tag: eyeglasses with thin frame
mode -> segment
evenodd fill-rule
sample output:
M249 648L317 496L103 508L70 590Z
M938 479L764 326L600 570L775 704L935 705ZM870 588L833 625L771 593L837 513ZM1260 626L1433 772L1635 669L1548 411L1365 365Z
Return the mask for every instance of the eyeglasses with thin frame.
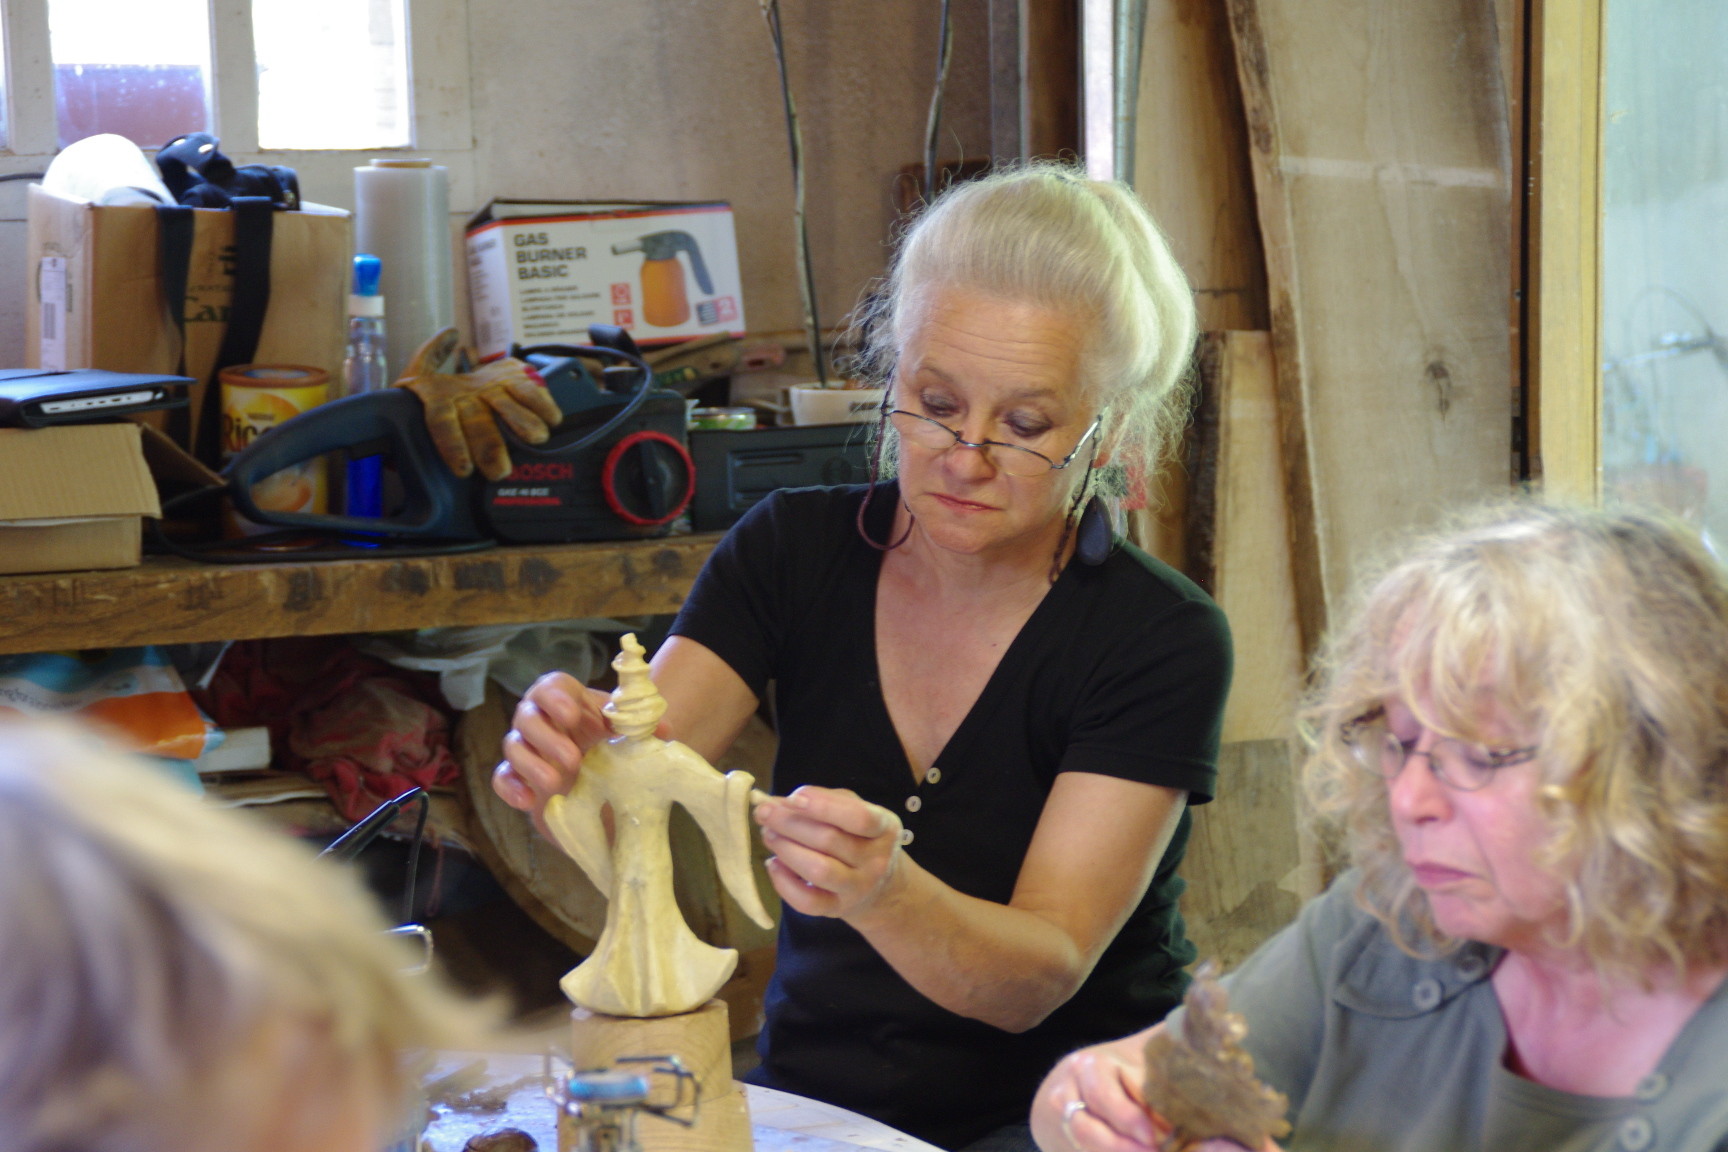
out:
M1489 784L1500 769L1532 761L1540 751L1538 746L1498 749L1449 737L1437 738L1427 751L1415 748L1416 741L1404 741L1389 728L1384 708L1378 708L1342 725L1341 737L1362 767L1389 782L1398 776L1412 756L1426 756L1431 770L1442 783L1458 791L1476 791Z
M1094 419L1069 454L1058 462L1032 449L995 440L965 441L958 431L930 417L900 409L893 409L888 414L889 420L902 439L936 453L958 446L988 452L994 466L1008 475L1026 478L1039 476L1051 471L1067 468L1100 426L1101 418ZM993 449L1005 450L997 454Z

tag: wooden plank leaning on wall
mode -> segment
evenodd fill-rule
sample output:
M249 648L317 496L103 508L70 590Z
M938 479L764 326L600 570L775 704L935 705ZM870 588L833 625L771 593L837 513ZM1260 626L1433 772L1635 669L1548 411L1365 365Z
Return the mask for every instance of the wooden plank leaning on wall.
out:
M1191 526L1210 525L1210 532L1191 535L1189 573L1210 590L1230 620L1236 655L1233 689L1225 712L1217 800L1197 813L1184 872L1190 884L1183 911L1200 951L1230 968L1294 916L1303 900L1319 892L1323 882L1315 844L1302 832L1293 759L1293 716L1304 677L1297 624L1270 334L1264 332L1209 333L1202 339L1200 417L1191 438Z
M1163 504L1135 517L1134 535L1163 559L1180 567L1216 597L1232 623L1237 669L1224 724L1218 800L1198 811L1183 872L1190 885L1183 898L1184 915L1201 955L1232 967L1294 915L1302 900L1318 890L1310 853L1299 834L1290 745L1292 711L1301 675L1268 324L1265 269L1256 220L1245 120L1224 8L1188 0L1149 0L1137 113L1135 183L1193 285L1203 338L1197 365L1196 419L1185 454L1162 477Z
M1139 108L1137 188L1162 224L1196 289L1204 329L1202 393L1190 460L1161 516L1137 524L1141 540L1208 586L1232 620L1239 662L1220 761L1220 800L1197 815L1184 908L1201 949L1231 965L1286 920L1323 879L1315 849L1299 832L1290 738L1304 664L1325 631L1329 605L1386 542L1456 505L1507 491L1511 473L1511 161L1506 77L1522 46L1506 43L1511 0L1377 6L1361 0L1322 0L1325 10L1253 0L1211 5L1185 0L1149 0Z
M1199 323L1202 331L1267 329L1266 270L1256 220L1245 124L1227 21L1221 5L1190 0L1148 0L1136 112L1134 187L1165 233L1194 290ZM1146 548L1177 568L1185 569L1188 477L1180 462L1173 462L1159 479L1153 507L1132 517L1132 536Z
M1368 561L1409 530L1433 524L1446 510L1510 491L1513 384L1507 306L1511 291L1511 152L1496 6L1489 0L1409 0L1395 5L1329 0L1294 5L1265 0L1228 0L1247 115L1259 217L1266 252L1304 646L1312 652L1331 610Z

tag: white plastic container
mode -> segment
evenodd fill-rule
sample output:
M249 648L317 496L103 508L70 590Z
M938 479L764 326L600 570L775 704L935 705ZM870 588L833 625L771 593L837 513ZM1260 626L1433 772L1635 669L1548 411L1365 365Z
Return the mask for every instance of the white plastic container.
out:
M790 409L794 425L809 425L874 422L879 418L884 392L883 388L823 388L816 384L792 385L788 390Z

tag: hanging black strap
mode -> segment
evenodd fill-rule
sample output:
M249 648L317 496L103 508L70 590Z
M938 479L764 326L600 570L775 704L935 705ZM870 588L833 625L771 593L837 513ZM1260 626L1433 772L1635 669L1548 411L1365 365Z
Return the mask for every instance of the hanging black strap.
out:
M166 307L176 332L179 350L175 374L185 375L186 350L185 329L185 310L194 225L193 208L175 205L156 208L159 238L159 275ZM178 444L190 446L191 411L189 405L168 409L166 431Z
M234 219L235 254L233 288L223 339L204 394L194 455L213 466L220 460L221 402L219 376L223 369L253 362L269 303L274 204L266 197L235 197L230 206Z

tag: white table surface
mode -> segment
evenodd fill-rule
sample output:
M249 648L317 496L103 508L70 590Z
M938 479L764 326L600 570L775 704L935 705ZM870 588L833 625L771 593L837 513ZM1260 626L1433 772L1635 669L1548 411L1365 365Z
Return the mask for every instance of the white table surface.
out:
M557 1152L555 1107L546 1097L540 1078L544 1064L540 1055L510 1054L451 1054L442 1058L433 1073L434 1078L484 1059L486 1067L473 1086L480 1089L517 1082L496 1110L458 1110L446 1104L433 1103L434 1118L424 1134L425 1146L436 1152L459 1152L472 1136L505 1128L518 1128L536 1139L541 1152ZM745 1084L756 1152L855 1152L858 1148L881 1152L941 1152L938 1148L876 1121L832 1105L768 1088ZM640 1126L666 1123L649 1115L638 1119Z

